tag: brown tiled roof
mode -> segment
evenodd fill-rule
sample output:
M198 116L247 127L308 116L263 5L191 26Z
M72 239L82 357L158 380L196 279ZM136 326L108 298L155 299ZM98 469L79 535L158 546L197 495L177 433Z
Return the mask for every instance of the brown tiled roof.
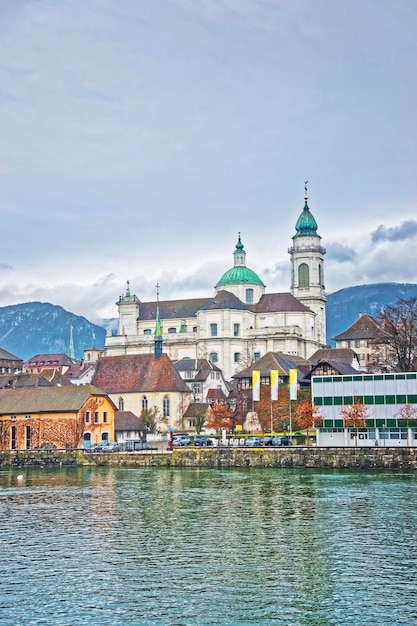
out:
M238 297L231 293L225 290L221 290L203 306L202 305L201 310L231 309L234 310L248 310L248 306L243 303Z
M93 384L109 393L146 392L190 392L188 387L176 370L173 364L164 352L156 361L153 354L139 354L102 357L98 363L93 380Z
M90 385L82 386L71 386L67 387L45 387L10 389L0 389L0 414L6 415L15 414L47 413L54 412L76 412L80 410L90 396L103 396L107 394Z
M309 358L309 362L314 366L321 360L329 360L351 364L355 359L358 360L357 354L353 349L349 348L330 348L328 349L319 349Z
M208 298L199 298L197 299L190 299L166 301L160 301L159 304L160 319L170 319L196 317L197 313L210 299ZM156 318L157 301L153 302L141 302L139 309L139 320L147 320L154 321Z
M47 380L42 374L36 373L21 373L17 374L6 374L0 376L0 389L13 388L20 388L24 387L28 388L32 387L49 387L53 384Z
M300 357L292 355L288 355L281 353L269 352L245 369L235 374L232 378L236 379L252 377L252 372L255 370L261 371L261 376L269 376L271 370L278 370L280 376L289 376L290 369L298 369L298 379L300 380L310 371L311 367L310 363L306 360Z
M48 380L52 385L57 386L68 386L72 384L68 378L60 372L59 368L48 369L50 368L42 369L42 377Z
M367 314L362 314L349 328L331 339L335 341L366 339L373 339L378 335L379 329L377 324L374 318Z
M183 415L183 417L187 418L188 417L195 417L197 411L206 411L210 408L210 404L206 403L191 403L186 410Z
M199 310L220 309L226 309L249 310L256 313L273 312L288 312L286 311L304 312L310 310L298 300L291 293L280 293L264 294L257 304L248 305L243 302L233 294L224 290L220 290L213 298L204 298L164 301L159 302L160 319L165 320L183 318L196 317ZM143 320L155 321L156 317L157 301L152 302L141 302L139 308L139 320Z
M116 411L114 417L114 431L127 431L129 430L134 431L146 430L144 425L140 418L130 411Z
M310 310L298 300L290 293L273 293L271 294L264 294L257 304L248 305L249 309L256 313L279 312L304 312Z
M228 399L222 390L217 388L212 388L207 391L206 398L208 399L212 399L221 400L223 401Z

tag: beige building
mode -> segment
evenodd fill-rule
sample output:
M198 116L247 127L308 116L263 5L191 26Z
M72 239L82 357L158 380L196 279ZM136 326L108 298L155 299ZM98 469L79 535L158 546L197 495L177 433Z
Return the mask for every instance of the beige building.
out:
M290 293L266 293L266 288L260 277L246 265L246 254L239 234L233 257L233 267L226 271L217 282L212 297L163 301L143 302L131 292L129 282L125 293L117 302L119 318L117 335L107 334L105 345L105 355L112 356L152 352L155 328L160 318L164 350L172 360L204 358L217 366L224 372L226 380L230 380L234 374L269 352L280 352L306 359L318 349L326 345L326 301L324 281L324 260L325 250L321 246L321 238L317 233L317 224L308 206L306 196L303 210L296 223L292 246L289 250L292 274Z
M356 352L359 362L360 369L367 371L372 371L380 369L382 353L383 353L385 360L387 351L385 347L375 341L380 333L377 323L373 317L367 314L360 313L358 319L346 330L332 338L336 343L336 349L346 349L350 348Z
M156 355L152 353L102 357L98 363L93 381L95 386L105 391L121 412L131 412L137 416L141 416L142 410L149 410L158 409L159 422L158 426L160 431L165 431L169 428L178 430L182 428L183 416L190 403L191 397L191 391L183 380L166 354Z

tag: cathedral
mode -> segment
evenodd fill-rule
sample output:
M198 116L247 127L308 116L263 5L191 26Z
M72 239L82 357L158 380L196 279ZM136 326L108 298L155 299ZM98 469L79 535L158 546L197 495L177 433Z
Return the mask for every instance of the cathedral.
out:
M240 234L233 254L233 266L224 273L216 284L214 293L211 297L160 301L158 292L156 301L144 302L131 293L129 282L125 294L117 301L119 321L116 335L107 334L105 345L105 356L112 356L154 352L155 337L159 337L163 344L163 350L173 360L204 358L222 370L227 381L235 374L269 352L280 352L308 359L316 350L326 346L326 299L324 283L324 256L326 251L321 245L321 238L317 232L317 224L309 208L306 191L304 207L296 223L292 245L289 249L291 268L291 285L289 293L266 293L266 286L258 275L246 265L246 255Z

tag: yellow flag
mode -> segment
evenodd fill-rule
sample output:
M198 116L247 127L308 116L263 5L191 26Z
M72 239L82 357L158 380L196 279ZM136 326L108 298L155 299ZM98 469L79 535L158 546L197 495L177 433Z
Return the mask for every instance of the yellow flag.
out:
M253 369L252 378L253 402L254 401L259 401L260 399L260 371L254 370Z
M278 370L271 370L270 372L271 384L271 401L274 401L278 400L278 385L279 381Z
M291 369L290 372L290 400L297 400L297 373L298 373L297 369Z

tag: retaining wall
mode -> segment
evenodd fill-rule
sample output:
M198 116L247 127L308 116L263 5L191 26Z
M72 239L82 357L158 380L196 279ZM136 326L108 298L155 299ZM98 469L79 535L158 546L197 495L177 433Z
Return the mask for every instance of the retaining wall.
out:
M0 452L0 466L14 467L33 466L100 466L123 467L159 467L260 468L271 467L284 468L386 469L417 470L417 448L346 448L294 447L292 448L269 449L257 448L250 449L240 448L189 448L177 449L172 452L91 453L82 450L26 451L14 451Z

